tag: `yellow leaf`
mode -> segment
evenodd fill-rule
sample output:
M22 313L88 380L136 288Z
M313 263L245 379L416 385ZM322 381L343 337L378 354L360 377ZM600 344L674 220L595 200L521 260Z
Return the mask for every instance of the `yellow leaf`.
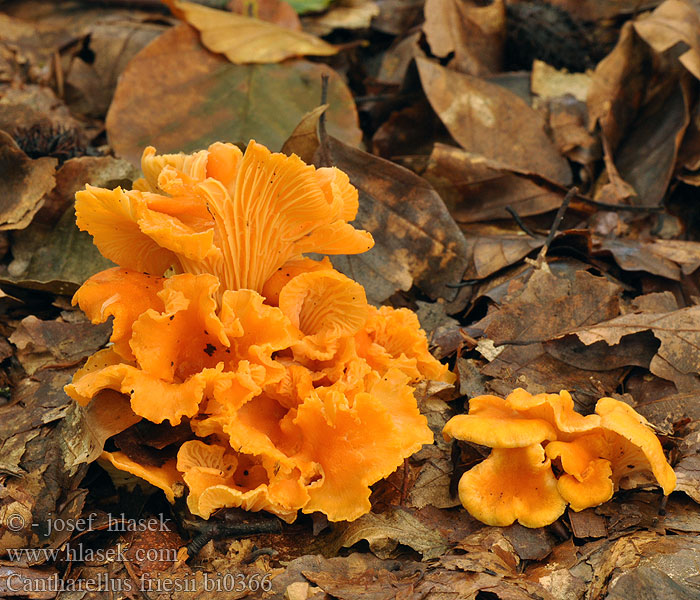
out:
M276 63L293 56L310 55L331 55L338 52L338 48L312 35L292 30L261 20L211 8L190 2L175 0L172 4L184 16L184 20L200 31L202 43L211 51L224 54L234 64L257 63Z

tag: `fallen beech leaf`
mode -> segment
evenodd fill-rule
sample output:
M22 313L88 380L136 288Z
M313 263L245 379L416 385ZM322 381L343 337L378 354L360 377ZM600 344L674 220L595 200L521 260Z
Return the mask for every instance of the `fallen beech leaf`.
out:
M24 527L17 531L11 531L6 527L0 528L0 551L4 556L7 548L27 547L38 548L49 546L58 547L66 542L73 532L48 529L47 520L75 519L80 515L86 491L77 488L88 467L67 468L63 460L68 456L67 443L76 434L66 427L65 417L72 403L63 390L63 386L70 380L73 371L48 369L37 372L33 377L22 380L14 390L9 404L4 406L0 426L0 445L2 449L2 470L17 476L6 478L0 490L0 516L5 524L8 515L19 514L24 520ZM38 555L31 563L45 562L50 557Z
M692 3L684 0L666 0L646 19L635 21L633 25L636 32L643 39L659 54L680 43L686 47L685 51L678 57L679 62L698 79L700 79L700 39L698 32L700 25L700 14Z
M655 250L654 244L642 243L636 240L618 239L600 239L596 245L595 253L611 253L619 266L623 269L629 271L643 271L678 281L681 277L681 269L673 260L671 256L666 257L662 253Z
M373 0L342 0L334 5L329 10L320 16L308 17L304 19L305 30L319 36L327 35L338 29L356 30L369 28L373 18L380 14L379 8Z
M584 344L589 345L599 341L604 341L611 346L617 345L624 336L644 331L651 331L661 344L649 367L651 372L663 378L672 380L681 391L686 391L685 387L689 385L693 388L697 386L700 358L700 306L692 306L665 313L632 313L584 327L579 328L574 332ZM694 387L691 382L696 382Z
M516 263L536 249L541 247L544 243L544 238L535 239L521 232L515 232L488 225L464 225L463 230L469 248L467 254L469 261L468 267L464 275L464 280L483 279L495 273L503 268Z
M94 273L114 266L112 262L104 258L95 247L89 234L79 231L75 223L75 214L72 204L64 213L59 221L54 224L32 223L28 228L14 235L13 252L13 260L8 267L7 272L0 279L0 283L8 283L24 288L48 291L57 294L72 295L83 282Z
M600 389L614 388L624 367L610 370L586 371L566 364L549 355L541 341L550 340L585 324L590 324L618 315L620 287L603 277L597 277L585 271L571 267L560 270L558 274L535 270L525 284L513 279L509 287L509 295L503 299L501 307L475 324L475 328L483 328L487 337L498 347L502 342L515 342L515 345L506 345L498 355L482 369L482 373L503 380L508 393L515 386L525 387L529 392L554 391L567 388L576 390L576 400L586 404L600 398ZM491 387L497 392L495 382L490 382Z
M425 18L423 30L433 55L443 57L454 52L454 57L448 65L458 71L478 76L486 74L501 72L502 67L506 28L506 12L503 0L496 0L487 4L471 0L464 2L456 0L427 0L424 10Z
M357 112L350 92L338 74L327 66L301 60L289 61L282 65L236 65L204 49L199 42L197 33L187 25L182 24L166 32L134 57L122 75L107 117L106 125L109 139L115 153L139 165L144 145L154 145L161 152L195 151L219 140L247 142L251 138L274 149L280 148L304 114L318 105L321 94L321 76L329 75L327 125L330 133L351 144L359 144L363 134L359 129ZM162 104L165 97L177 98L177 102Z
M302 29L300 20L296 12L290 3L280 0L256 0L252 2L249 0L230 0L227 6L231 12L256 18L265 21L271 22L288 29L299 31Z
M103 18L85 28L83 32L83 42L78 45L80 52L73 56L65 73L67 103L75 113L103 119L109 107L120 74L134 55L166 30L165 25L155 23L149 18L137 14L133 16Z
M290 57L306 55L328 56L338 53L338 48L310 34L285 28L269 22L180 0L173 0L174 6L182 12L185 20L199 30L202 42L209 50L223 54L234 64L258 63L276 63Z
M0 172L2 176L0 180L0 230L22 229L28 226L36 212L42 207L44 195L53 189L55 182L55 168L57 163L57 159L45 157L32 160L20 149L10 135L0 130Z
M450 212L458 223L469 223L497 219L511 219L510 214L504 209L510 205L521 217L544 213L557 208L562 202L563 194L538 184L527 177L497 167L490 161L455 147L437 143L434 147L424 176L435 186L450 209Z
M351 147L330 136L326 146L332 164L347 173L360 195L360 208L354 226L372 232L375 238L375 247L368 252L354 256L334 256L332 262L337 269L361 283L366 288L368 299L379 304L399 289L408 290L413 283L431 297L453 300L458 294L445 286L460 280L466 267L466 240L436 192L424 179L400 166Z
M425 525L410 512L400 508L393 508L381 514L369 513L352 522L339 524L335 526L331 539L324 540L324 549L335 554L342 547L349 547L362 540L368 540L371 551L380 558L390 558L399 544L409 546L422 555L424 560L441 556L448 548L447 540L440 532Z
M423 88L432 106L456 141L467 151L494 161L504 168L525 174L535 174L562 185L568 185L571 181L571 172L567 161L558 152L545 131L543 118L516 95L500 86L477 78L444 68L427 59L417 58L417 64Z
M32 315L24 318L8 340L17 348L17 358L30 376L42 367L65 363L77 365L81 360L94 353L108 342L111 331L111 324L92 325L89 321L67 322L62 319L51 321L43 321Z

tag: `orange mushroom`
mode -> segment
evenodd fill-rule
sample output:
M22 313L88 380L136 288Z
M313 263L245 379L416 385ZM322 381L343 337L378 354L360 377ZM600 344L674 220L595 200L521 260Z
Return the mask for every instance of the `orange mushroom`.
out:
M131 190L89 188L75 196L78 227L91 233L100 252L121 266L90 278L73 298L95 323L114 317L112 345L91 357L65 389L82 406L108 395L130 404L132 418L176 426L185 419L195 439L183 442L175 459L158 466L139 463L122 452L103 453L110 465L143 478L164 490L171 501L186 483L190 511L205 518L223 506L268 511L292 522L298 511L323 511L331 520L354 519L369 510L370 485L389 474L434 437L418 410L410 383L425 378L454 381L454 375L430 355L425 335L412 311L370 307L362 286L335 270L326 256L320 262L304 257L304 253L341 254L365 252L374 245L371 235L350 225L358 210L358 192L337 168L313 168L294 156L275 154L251 140L244 154L235 145L218 143L194 154L159 155L148 147L142 157L143 176Z
M607 502L619 487L629 487L638 482L658 482L666 495L675 488L675 476L663 453L660 442L651 430L646 420L629 406L611 398L601 398L596 407L596 414L582 416L574 410L572 398L568 392L532 395L519 387L504 399L494 396L481 396L471 399L469 414L455 416L444 426L443 435L447 440L454 438L493 447L490 457L463 475L460 485L460 500L473 516L488 524L509 524L515 517L524 525L532 527L550 523L559 516L555 507L568 503L575 512ZM542 496L543 506L552 509L549 513L528 512L533 505L533 489L533 485ZM550 465L555 460L563 473L556 479ZM532 485L516 471L531 477ZM551 521L543 521L545 513L553 516ZM539 454L546 455L547 460L543 462ZM512 510L506 508L507 503L512 503ZM555 495L559 497L559 503L554 501Z
M460 500L472 516L489 525L498 526L507 526L516 521L527 527L535 528L550 524L562 515L566 507L566 503L557 489L557 481L552 471L550 460L545 458L544 448L538 443L519 448L494 448L488 458L465 473L460 480L458 488Z

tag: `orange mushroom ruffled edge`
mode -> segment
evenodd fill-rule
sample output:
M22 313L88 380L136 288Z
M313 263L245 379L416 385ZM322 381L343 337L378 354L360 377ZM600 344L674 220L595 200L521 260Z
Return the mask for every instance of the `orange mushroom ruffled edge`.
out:
M222 507L265 510L291 522L299 512L321 511L331 520L353 520L369 510L370 485L387 476L434 437L416 405L412 384L425 378L453 383L455 376L432 356L415 314L408 310L370 306L361 285L334 270L329 260L314 261L303 254L357 254L373 247L372 236L348 223L357 215L358 193L341 170L308 166L297 157L274 154L252 140L244 153L232 144L216 143L196 154L157 155L152 147L142 157L143 177L129 190L88 187L76 195L77 225L92 235L100 253L120 266L93 275L78 291L73 299L95 324L113 318L111 344L88 359L65 391L82 406L100 402L99 416L129 405L133 417L100 423L108 442L102 459L161 488L171 502L186 489L188 508L205 519ZM123 436L147 427L163 440L136 454Z
M575 512L610 501L616 489L634 487L641 483L657 483L667 496L675 489L676 478L673 470L666 460L660 442L645 419L627 404L612 398L603 398L598 401L594 414L583 416L575 411L573 401L567 390L556 394L530 394L519 387L505 398L487 395L471 398L469 414L454 416L444 427L443 434L446 440L457 439L491 447L491 455L460 477L459 499L472 516L489 525L506 526L516 521L527 527L539 527L550 524L560 517L568 504ZM552 462L557 463L556 475Z

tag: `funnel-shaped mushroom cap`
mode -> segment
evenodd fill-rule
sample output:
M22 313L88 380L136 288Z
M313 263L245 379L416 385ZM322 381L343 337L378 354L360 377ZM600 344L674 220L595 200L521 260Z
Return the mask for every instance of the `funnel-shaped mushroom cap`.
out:
M131 474L142 479L164 491L167 499L172 503L175 499L183 494L184 486L182 478L176 467L176 463L175 459L171 459L159 466L143 465L130 458L124 453L120 451L114 452L105 452L101 455L100 459L107 462L117 469Z
M606 458L608 454L608 446L601 432L581 436L572 442L553 441L548 444L545 449L547 457L552 460L559 459L564 473L558 478L558 489L563 498L570 503L572 509L578 511L601 504L611 499L614 492L614 486L610 461Z
M165 279L121 268L112 268L93 275L81 286L74 296L72 303L80 306L94 324L105 322L110 315L114 317L111 341L116 352L127 361L134 359L129 343L132 336L132 328L134 323L142 313L151 308L162 310L164 305L158 295L162 288Z
M470 399L469 405L469 414L452 417L444 427L443 434L446 440L454 438L494 448L522 448L548 440L556 440L556 432L552 424L541 418L527 418L511 408L508 401L495 396L485 395Z
M533 395L521 388L517 388L510 394L506 398L508 405L524 417L544 419L555 427L558 440L568 440L595 429L600 426L600 418L596 415L584 416L575 411L573 399L567 390L563 390L558 394L550 394L544 393Z
M645 419L631 407L623 402L608 397L599 399L595 411L601 418L601 426L610 450L607 457L612 465L614 483L622 488L633 487L639 480L652 482L655 480L663 489L665 496L674 490L676 483L675 473L665 458L661 444Z
M524 526L534 528L551 524L564 512L566 505L557 488L557 481L551 469L550 461L545 459L543 447L539 443L522 448L494 448L488 458L465 473L459 482L459 496L462 503L471 515L488 525L497 526L508 526L516 520Z
M396 309L383 305L380 309L371 308L369 321L356 337L358 354L369 362L371 366L382 374L391 367L398 368L415 380L423 378L451 383L455 382L456 376L450 372L448 366L441 363L430 354L427 339L415 313L407 309Z
M251 140L242 158L230 147L218 145L210 147L210 156L216 154L216 160L208 170L218 178L210 177L197 186L206 199L208 207L215 221L216 243L222 251L223 263L217 274L227 290L250 289L260 292L268 279L289 260L307 252L330 254L356 254L370 249L374 241L369 233L356 230L343 219L348 213L349 197L358 193L335 169L329 186L327 173L318 174L315 168L305 164L295 155L272 154L267 148ZM225 164L228 159L231 165L228 169Z
M207 175L207 166L209 151L200 151L190 155L182 153L157 155L155 147L149 146L142 152L141 167L144 177L134 182L134 188L142 191L159 193L163 192L158 183L161 172L167 167L171 167L197 181L203 181Z
M279 297L279 308L303 334L302 339L293 346L295 355L316 360L327 360L333 357L338 348L338 340L355 334L366 322L370 308L367 303L364 288L359 284L334 270L319 270L298 275L282 288Z
M282 289L296 276L304 273L322 270L334 270L328 257L324 257L321 261L316 261L308 258L292 259L279 268L265 283L263 287L262 294L265 298L267 304L274 306L279 306L279 295Z

